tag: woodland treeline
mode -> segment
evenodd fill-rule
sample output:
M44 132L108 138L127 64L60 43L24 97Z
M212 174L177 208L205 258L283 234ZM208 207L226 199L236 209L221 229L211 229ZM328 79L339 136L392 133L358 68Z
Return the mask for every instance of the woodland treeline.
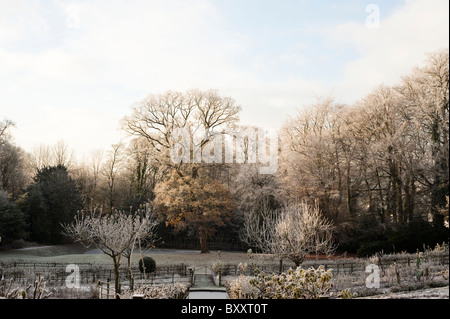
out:
M14 119L2 119L0 126L0 245L11 244L19 245L22 239L47 243L60 243L69 240L61 234L61 224L70 223L78 210L101 210L105 215L119 209L131 213L148 202L157 213L160 223L157 228L157 246L202 249L247 249L240 236L246 214L256 214L266 209L276 210L292 202L305 201L318 204L323 215L334 225L334 238L341 251L369 255L382 250L386 252L410 251L448 241L449 147L449 50L442 50L429 55L422 66L414 69L394 86L381 85L351 105L342 105L332 98L323 97L313 105L299 107L298 113L291 116L279 131L278 168L276 174L266 175L260 173L261 163L173 163L169 152L177 142L172 136L174 128L188 128L192 133L207 132L192 142L202 149L208 147L212 135L245 129L239 122L240 106L230 97L221 96L218 91L191 90L184 92L171 91L156 95L150 95L136 102L120 124L131 137L129 142L112 145L108 150L94 152L81 161L62 140L54 145L42 144L29 153L14 144ZM252 152L251 143L247 143L244 152Z

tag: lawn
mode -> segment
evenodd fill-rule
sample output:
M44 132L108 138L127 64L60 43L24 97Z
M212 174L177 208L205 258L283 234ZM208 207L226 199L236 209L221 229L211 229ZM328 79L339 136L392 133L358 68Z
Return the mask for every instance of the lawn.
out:
M106 255L97 250L89 250L80 245L74 244L69 245L41 246L35 246L18 249L0 250L0 262L22 261L40 263L83 263L112 264L112 259ZM184 264L190 266L210 266L220 258L223 263L228 264L250 263L251 262L246 252L223 252L213 251L208 254L202 254L198 251L163 249L154 249L152 250L147 250L142 253L146 256L150 256L156 261L157 265L163 265ZM137 264L140 255L139 250L136 250L133 259ZM265 256L266 259L271 259L270 256ZM122 263L126 262L124 257Z

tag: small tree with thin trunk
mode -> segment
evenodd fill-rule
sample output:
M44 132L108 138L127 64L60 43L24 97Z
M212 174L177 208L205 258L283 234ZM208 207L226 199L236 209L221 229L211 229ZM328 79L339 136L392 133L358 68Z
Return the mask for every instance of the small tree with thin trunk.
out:
M120 211L115 211L111 214L102 214L101 210L98 214L95 210L88 213L82 211L77 214L74 224L64 225L64 233L87 247L93 246L99 249L104 253L112 258L114 266L115 284L115 292L120 294L119 275L120 261L125 251L130 250L132 251L135 246L137 241L143 240L153 233L154 228L157 223L152 210L147 208L134 214L130 214ZM133 253L129 252L129 261Z
M295 263L296 267L299 267L307 255L320 253L328 255L334 253L336 247L333 241L332 236L333 228L332 223L321 215L318 205L311 206L305 202L302 202L297 204L288 206L278 211L273 211L263 208L259 215L253 214L246 215L242 239L250 245L255 246L265 253L275 254L280 260L280 266L283 259L287 258Z

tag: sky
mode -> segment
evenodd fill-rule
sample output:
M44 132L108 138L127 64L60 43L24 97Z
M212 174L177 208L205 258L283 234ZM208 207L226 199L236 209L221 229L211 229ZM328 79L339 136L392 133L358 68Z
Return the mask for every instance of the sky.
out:
M120 129L120 120L131 113L131 105L149 94L159 94L169 90L185 91L194 87L203 90L217 89L221 95L233 97L242 108L240 123L278 129L286 120L321 97L334 97L337 102L351 104L381 84L394 85L415 66L421 66L430 52L449 47L449 0L157 0L0 0L0 120L8 118L17 124L12 133L16 144L29 152L41 144L52 145L62 140L80 157L87 156L94 150L106 150L126 136Z

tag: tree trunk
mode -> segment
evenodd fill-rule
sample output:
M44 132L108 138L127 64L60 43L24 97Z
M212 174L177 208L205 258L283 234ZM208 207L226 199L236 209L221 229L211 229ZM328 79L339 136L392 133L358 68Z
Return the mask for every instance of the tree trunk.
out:
M120 256L114 256L113 259L114 266L115 284L115 293L117 297L117 294L120 294L120 275L119 271L120 263Z
M200 241L201 253L209 253L209 251L207 243L207 236L205 232L200 232Z
M132 270L131 261L131 257L132 259L131 253L127 258L127 262L129 274L129 280L130 290L133 291L134 289L134 278Z
M347 212L349 216L353 221L354 217L352 206L352 202L351 185L350 166L349 162L348 164L347 162L346 177L346 200Z

